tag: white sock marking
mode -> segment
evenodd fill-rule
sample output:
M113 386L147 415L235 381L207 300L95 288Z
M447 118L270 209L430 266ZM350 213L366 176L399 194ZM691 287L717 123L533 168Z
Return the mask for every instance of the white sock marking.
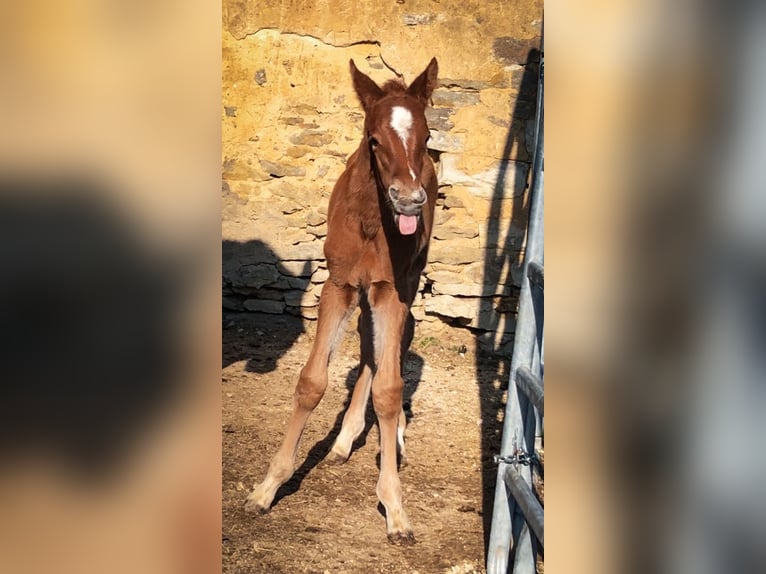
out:
M407 143L413 123L413 119L410 111L403 107L399 106L393 106L390 125L396 132L403 144L406 156L408 148ZM407 158L409 173L413 181L417 180L415 174L409 162L409 158Z

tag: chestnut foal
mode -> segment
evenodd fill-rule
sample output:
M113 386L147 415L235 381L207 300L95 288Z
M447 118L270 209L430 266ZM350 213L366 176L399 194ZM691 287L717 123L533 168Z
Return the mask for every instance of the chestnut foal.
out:
M362 344L359 376L339 434L327 460L346 462L354 441L363 432L366 406L371 392L380 430L380 472L376 493L386 512L387 531L390 542L407 544L415 541L403 504L397 465L397 443L403 465L405 461L402 364L414 333L414 320L410 311L426 261L437 193L437 183L434 166L425 149L429 133L424 111L437 83L438 64L435 57L409 87L394 79L380 87L349 61L353 84L365 112L364 137L335 186L329 205L327 235L324 248L329 274L321 295L316 339L307 362L300 375L294 395L294 407L283 442L271 462L265 480L254 487L245 504L247 511L267 512L279 487L293 475L299 441L306 421L323 396L328 382L328 363L345 330L345 326L357 304L362 307L358 327Z

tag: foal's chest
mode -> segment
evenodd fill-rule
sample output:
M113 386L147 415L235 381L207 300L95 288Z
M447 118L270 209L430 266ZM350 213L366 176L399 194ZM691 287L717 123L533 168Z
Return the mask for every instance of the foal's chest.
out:
M367 240L360 239L346 245L342 253L327 253L328 270L332 279L338 284L344 284L358 288L367 289L373 283L387 282L392 284L396 283L396 278L406 275L411 271L413 264L418 258L421 243L416 237L412 237L405 241L396 241L389 243L381 230L377 237Z

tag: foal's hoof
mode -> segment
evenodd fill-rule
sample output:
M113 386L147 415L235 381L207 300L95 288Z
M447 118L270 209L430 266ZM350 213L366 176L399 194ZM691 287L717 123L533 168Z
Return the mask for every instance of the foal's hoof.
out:
M414 535L412 531L407 531L405 532L391 533L387 535L389 542L395 545L402 546L409 546L414 545L416 541Z
M265 507L253 499L249 498L245 501L244 510L250 513L261 515L268 513L270 509L269 507Z
M325 457L324 461L328 464L333 465L337 465L344 464L349 458L350 454L345 455L335 450L331 450L329 454Z

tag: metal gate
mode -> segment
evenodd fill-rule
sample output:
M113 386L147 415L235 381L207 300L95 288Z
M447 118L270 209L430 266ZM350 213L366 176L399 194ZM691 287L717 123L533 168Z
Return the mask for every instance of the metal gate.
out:
M512 573L517 574L533 574L536 570L537 544L543 546L543 508L532 489L532 466L538 463L537 450L541 442L544 401L543 388L544 347L543 340L543 294L544 216L543 212L544 134L543 92L544 58L541 53L538 85L534 156L530 188L530 210L522 281L500 455L494 457L498 468L487 561L487 574L506 574L509 570L509 556L513 556Z

